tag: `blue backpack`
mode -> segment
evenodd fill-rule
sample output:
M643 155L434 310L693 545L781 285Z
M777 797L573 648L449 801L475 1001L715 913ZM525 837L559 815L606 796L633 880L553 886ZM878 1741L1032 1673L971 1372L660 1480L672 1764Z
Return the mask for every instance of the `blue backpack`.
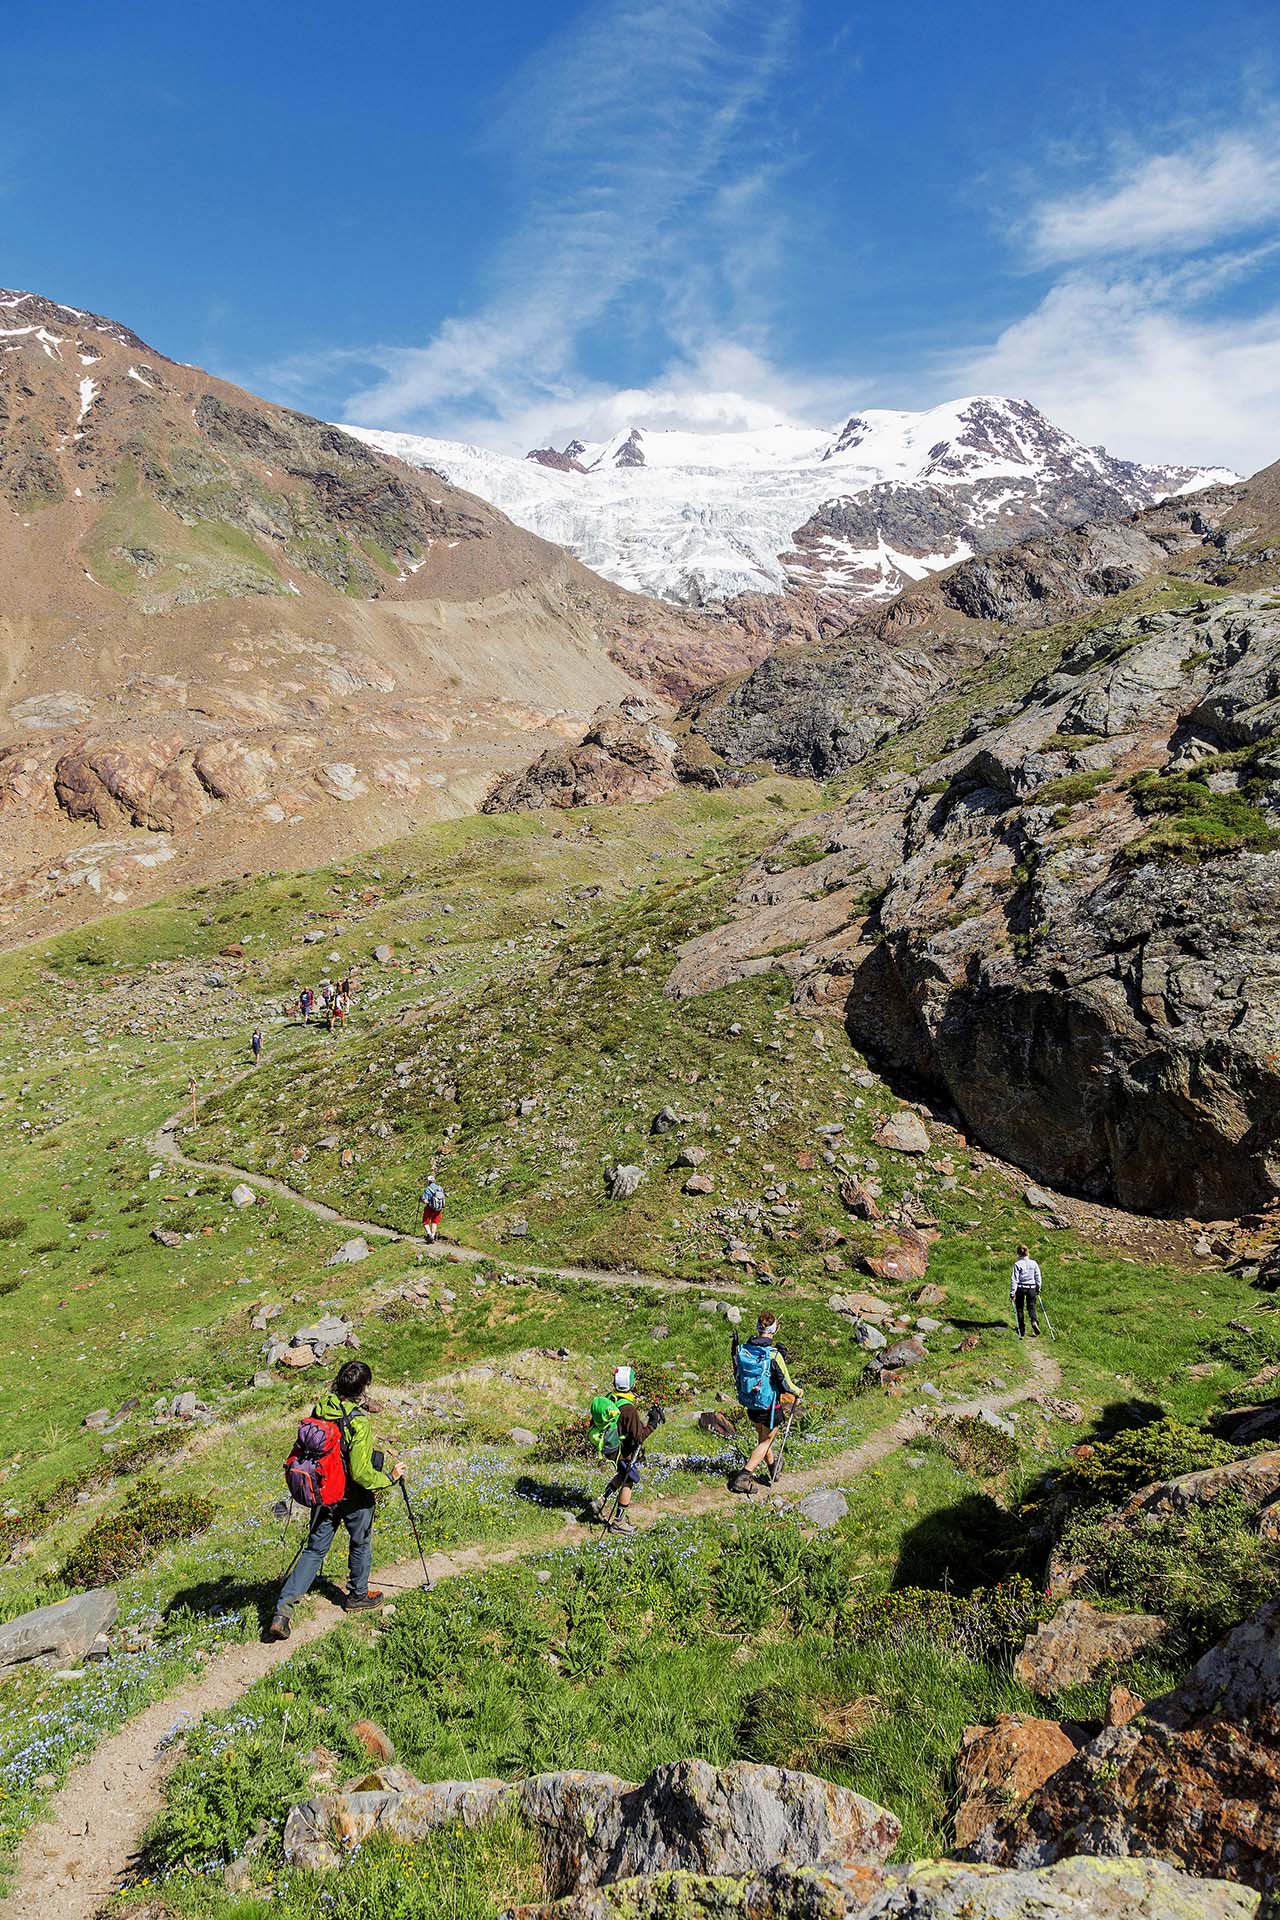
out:
M748 1342L739 1346L734 1361L735 1378L739 1403L751 1413L767 1413L773 1406L777 1397L772 1378L773 1345Z
M436 1182L429 1182L422 1193L422 1202L425 1207L433 1211L442 1211L446 1197L443 1188Z

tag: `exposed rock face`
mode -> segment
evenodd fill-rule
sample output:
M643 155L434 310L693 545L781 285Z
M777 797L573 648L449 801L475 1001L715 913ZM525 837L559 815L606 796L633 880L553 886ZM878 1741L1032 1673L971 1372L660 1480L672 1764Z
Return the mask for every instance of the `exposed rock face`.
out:
M1176 566L1179 574L1214 580L1221 574L1224 549L1238 544L1233 524L1267 488L1256 481L1243 488L1219 487L1189 499L1164 502L1132 520L1041 534L1003 552L982 554L906 589L882 611L865 614L845 633L768 658L743 678L694 697L689 706L690 725L732 766L767 761L782 771L823 778L851 767L1008 644L1010 630L1047 626L1085 612ZM859 514L870 510L864 497L832 504L827 513ZM1268 497L1254 516L1269 525L1275 509ZM1242 578L1251 583L1255 569L1242 565Z
M561 808L653 800L674 789L678 782L676 741L665 726L663 710L638 695L598 711L579 745L552 748L522 774L505 775L485 800L483 811L493 813L552 807Z
M1084 1601L1068 1599L1053 1617L1030 1634L1014 1663L1015 1674L1031 1692L1045 1697L1063 1688L1093 1680L1108 1669L1158 1645L1168 1634L1168 1623L1159 1616L1108 1613L1097 1610Z
M1258 1208L1280 1189L1280 1075L1273 1035L1280 1020L1280 955L1273 937L1280 896L1280 618L1270 594L1249 594L1091 627L1007 712L976 716L962 739L914 781L885 778L844 805L799 826L745 880L735 922L684 947L668 984L673 994L701 990L777 964L793 978L797 1003L843 1009L855 1042L938 1089L984 1144L1055 1188L1115 1199L1138 1210L1219 1217ZM784 871L788 842L817 842L820 857ZM808 942L774 959L782 926Z
M1206 1654L1177 1689L1148 1703L1138 1719L1103 1731L1045 1783L1024 1812L987 1830L974 1849L985 1860L1022 1866L1040 1865L1082 1851L1095 1856L1160 1855L1199 1875L1220 1875L1268 1894L1280 1886L1280 1602L1269 1601Z
M745 1762L718 1769L694 1759L658 1767L640 1787L608 1774L573 1771L543 1774L511 1786L492 1780L424 1785L399 1768L385 1768L339 1793L320 1797L290 1810L284 1833L285 1859L318 1870L338 1864L340 1846L354 1844L376 1833L410 1841L453 1821L471 1828L514 1812L538 1830L550 1886L560 1894L644 1874L686 1871L715 1875L756 1873L779 1861L834 1869L878 1865L888 1858L901 1828L894 1816L853 1792L810 1775Z
M987 1826L1026 1798L1075 1754L1075 1744L1057 1722L1020 1715L1001 1715L993 1727L976 1726L966 1729L957 1763L957 1787L960 1797L955 1819L955 1839L960 1848L969 1845Z
M1194 1920L1254 1920L1258 1897L1243 1887L1194 1878L1159 1860L1102 1861L1076 1858L1039 1870L1001 1872L942 1860L883 1870L852 1869L836 1872L778 1866L759 1876L715 1879L679 1872L628 1881L548 1904L513 1908L502 1920L1033 1920Z
M38 901L66 922L153 889L158 862L142 853L84 864L86 831L174 835L172 884L225 868L296 866L297 826L305 825L308 859L390 838L422 820L471 808L501 770L579 731L593 709L647 683L680 697L760 658L769 642L731 622L650 602L612 586L436 475L415 471L327 423L278 407L146 348L129 329L32 294L0 292L0 640L11 674L0 719L0 927Z

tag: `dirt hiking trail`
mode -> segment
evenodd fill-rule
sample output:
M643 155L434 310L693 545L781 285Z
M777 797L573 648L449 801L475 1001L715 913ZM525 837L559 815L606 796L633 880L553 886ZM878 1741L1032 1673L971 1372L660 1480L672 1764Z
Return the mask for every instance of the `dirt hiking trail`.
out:
M92 1920L129 1875L146 1830L161 1808L164 1782L179 1755L183 1730L234 1704L253 1683L302 1648L340 1627L345 1617L340 1607L313 1590L288 1642L237 1645L211 1659L198 1676L137 1715L76 1767L51 1804L46 1820L28 1833L17 1859L13 1892L0 1906L0 1920ZM912 1411L850 1450L801 1473L785 1472L779 1490L794 1495L847 1481L925 1431L923 1413ZM433 1585L544 1552L559 1543L543 1541L533 1548L516 1546L431 1553L426 1561ZM1020 1388L947 1406L950 1416L1005 1410L1058 1388L1061 1370L1050 1352L1039 1348L1032 1355L1030 1380ZM741 1499L719 1483L686 1496L636 1507L638 1530L648 1528L670 1515L693 1515L733 1506ZM377 1570L375 1580L393 1600L421 1585L421 1563L415 1558ZM616 1536L590 1533L576 1550L589 1552L593 1543ZM328 1218L338 1219L331 1210L303 1201ZM630 1275L612 1277L618 1284L635 1285Z

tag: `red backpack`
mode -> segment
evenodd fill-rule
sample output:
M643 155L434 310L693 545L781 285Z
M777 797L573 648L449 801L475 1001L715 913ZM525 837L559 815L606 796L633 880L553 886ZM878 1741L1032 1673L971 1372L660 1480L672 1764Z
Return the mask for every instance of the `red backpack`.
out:
M304 1508L319 1509L336 1505L345 1498L348 1488L348 1455L352 1425L358 1413L354 1410L336 1420L314 1414L300 1422L294 1450L284 1464L286 1486L293 1501Z

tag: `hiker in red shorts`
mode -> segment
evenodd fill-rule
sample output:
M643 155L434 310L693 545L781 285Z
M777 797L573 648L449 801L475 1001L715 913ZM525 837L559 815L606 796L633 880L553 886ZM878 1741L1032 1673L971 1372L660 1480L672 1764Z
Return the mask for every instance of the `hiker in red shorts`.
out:
M432 1242L436 1241L445 1201L445 1194L433 1171L422 1194L423 1215L422 1220L425 1237Z

